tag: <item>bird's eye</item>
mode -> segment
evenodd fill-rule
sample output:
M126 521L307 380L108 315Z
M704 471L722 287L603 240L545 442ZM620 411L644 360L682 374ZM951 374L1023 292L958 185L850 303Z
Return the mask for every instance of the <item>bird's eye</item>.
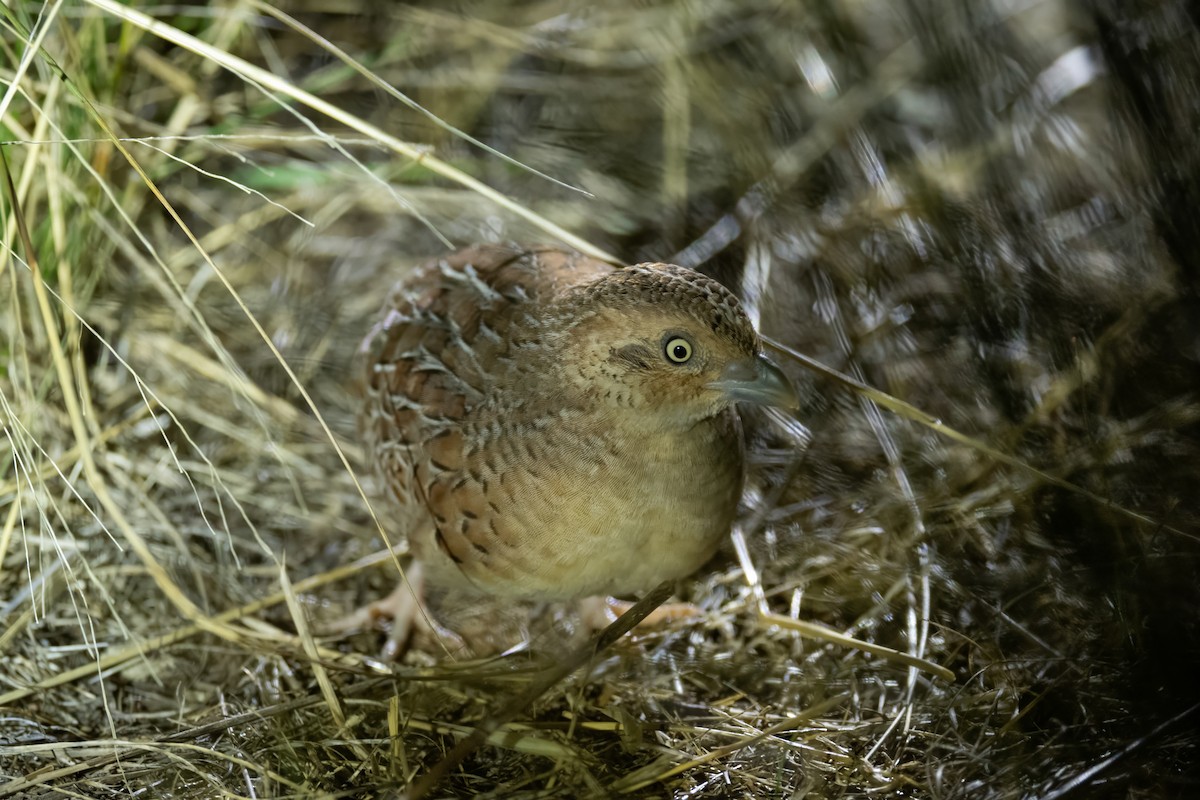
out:
M681 337L673 337L667 341L664 348L664 352L667 359L674 363L681 364L685 363L692 357L693 351L692 345L688 340Z

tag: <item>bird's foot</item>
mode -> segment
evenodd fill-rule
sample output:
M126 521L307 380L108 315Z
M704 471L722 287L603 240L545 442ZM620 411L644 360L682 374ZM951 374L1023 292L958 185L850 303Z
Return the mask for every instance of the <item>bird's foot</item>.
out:
M380 629L382 620L389 620L391 624L381 655L384 660L398 661L415 639L426 637L440 643L442 649L452 652L463 647L460 637L439 625L430 617L423 604L425 580L421 562L413 561L405 571L405 578L387 596L359 608L347 615L322 627L322 633L330 635L344 635L365 630Z
M619 600L609 596L586 597L579 601L579 613L584 624L590 628L597 631L605 628L633 606L633 602ZM700 616L704 611L692 603L675 602L664 604L655 609L637 625L636 629L643 631L663 626L672 621Z

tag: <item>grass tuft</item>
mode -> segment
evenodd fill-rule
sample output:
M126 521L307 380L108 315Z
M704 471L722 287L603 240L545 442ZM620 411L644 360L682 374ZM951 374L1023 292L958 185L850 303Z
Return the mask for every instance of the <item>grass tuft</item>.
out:
M1196 374L1200 180L1191 136L1199 126L1200 30L1182 2L913 3L628 3L322 4L186 6L11 2L0 13L0 147L5 158L0 230L0 798L107 797L681 797L1149 798L1195 793L1200 642L1195 471L1200 444ZM321 625L389 592L402 562L404 540L361 464L351 360L389 286L411 266L451 246L495 240L556 241L614 261L672 260L702 269L738 290L805 398L797 418L748 412L753 468L740 522L723 553L681 591L703 614L595 646L563 609L481 608L484 621L525 635L506 655L470 660L413 652L398 666L379 662L380 633L322 637Z

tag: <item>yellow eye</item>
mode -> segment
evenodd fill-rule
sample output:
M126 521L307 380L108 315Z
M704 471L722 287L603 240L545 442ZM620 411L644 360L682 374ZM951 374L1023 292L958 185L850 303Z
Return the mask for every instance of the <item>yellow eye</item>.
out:
M681 337L675 337L667 341L664 348L664 354L669 361L679 364L685 363L692 357L693 349L692 345L688 340Z

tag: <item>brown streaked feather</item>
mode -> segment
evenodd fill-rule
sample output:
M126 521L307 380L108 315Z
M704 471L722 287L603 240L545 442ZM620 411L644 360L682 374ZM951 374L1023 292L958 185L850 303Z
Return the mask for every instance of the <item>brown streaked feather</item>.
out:
M488 539L495 536L494 511L480 490L482 471L501 472L504 465L474 459L471 474L460 474L466 462L464 434L454 427L494 389L495 364L509 357L516 331L533 306L549 302L571 287L613 270L611 265L561 250L476 245L424 264L390 292L381 322L370 332L361 349L366 400L362 425L374 462L393 495L405 506L419 499L438 522L437 541L456 561L467 557L470 548L486 549ZM417 552L425 548L418 530L411 540Z

